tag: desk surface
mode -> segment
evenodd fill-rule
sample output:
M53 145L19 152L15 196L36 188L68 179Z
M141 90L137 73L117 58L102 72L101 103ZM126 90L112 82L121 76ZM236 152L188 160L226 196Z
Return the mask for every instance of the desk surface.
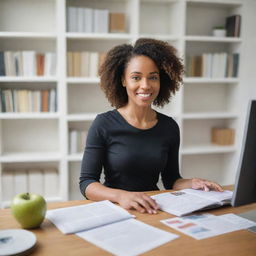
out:
M142 255L171 255L175 256L194 255L210 255L233 256L237 255L256 256L256 234L246 230L242 230L229 233L210 238L199 240L194 239L166 226L159 221L161 220L175 216L164 212L160 212L156 215L142 214L131 210L130 213L136 215L136 219L140 220L146 223L159 228L179 235L180 237L174 240L144 254ZM111 254L96 246L82 239L75 235L64 235L51 223L46 218L40 228L31 230L37 237L37 244L33 251L32 255L48 256L57 255L70 255L74 256L79 255L93 255L102 256ZM237 207L226 206L208 211L207 212L217 215L228 213L242 213L256 208L256 202L245 206ZM10 209L0 210L0 229L16 229L20 227L11 214ZM52 203L48 203L48 209L52 209L90 203L90 201L84 200L80 201L75 201Z

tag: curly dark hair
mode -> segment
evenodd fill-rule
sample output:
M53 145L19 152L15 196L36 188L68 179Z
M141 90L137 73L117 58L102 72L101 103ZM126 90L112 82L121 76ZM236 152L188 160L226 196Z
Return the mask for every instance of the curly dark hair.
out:
M113 47L107 54L106 57L99 70L100 80L100 85L112 107L120 108L128 103L128 96L126 90L122 85L123 78L126 67L132 57L137 56L146 56L154 61L159 70L160 78L160 90L156 99L154 100L153 105L162 107L169 102L172 95L179 89L182 79L184 71L184 67L180 58L178 58L176 49L166 42L160 40L145 38L139 38L133 46L129 44L124 44Z

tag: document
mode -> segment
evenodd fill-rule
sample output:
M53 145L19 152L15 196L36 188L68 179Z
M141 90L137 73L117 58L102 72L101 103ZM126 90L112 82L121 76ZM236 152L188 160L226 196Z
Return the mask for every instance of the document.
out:
M242 229L246 229L256 225L256 223L241 217L234 214L228 214L217 216L210 214L203 214L201 215L193 215L181 217L172 218L163 220L161 220L162 223L172 228L192 237L198 240L215 236L231 232Z
M100 226L109 224L134 217L131 214L122 208L114 204L109 201L103 201L71 207L61 208L53 210L48 210L45 217L55 224L55 226L65 234L76 233L76 232L88 230Z
M178 235L167 232L141 222L134 219L129 219L124 221L118 222L108 225L93 229L88 231L75 233L80 237L116 255L125 256L129 256L138 255L146 252L172 240L177 238Z
M78 236L106 250L115 255L126 256L131 256L138 255L177 238L178 235L167 232L151 226L139 221L135 220L133 215L124 209L108 201L103 201L77 206L62 208L47 211L46 218L50 220L59 230L65 234L69 234L74 233Z
M188 189L183 189L183 190L172 192L167 192L159 194L152 196L152 197L157 203L160 207L161 210L178 216L183 216L191 213L195 211L213 208L219 207L225 204L230 204L233 192L227 190L223 192L209 191L208 192L200 190Z

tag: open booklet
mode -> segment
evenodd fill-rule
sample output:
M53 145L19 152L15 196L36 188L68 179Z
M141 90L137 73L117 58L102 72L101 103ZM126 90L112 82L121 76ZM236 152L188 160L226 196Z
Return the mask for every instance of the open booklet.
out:
M74 233L78 236L110 252L115 255L130 256L138 255L161 245L178 237L179 236L159 229L134 219L134 216L122 208L106 200L98 202L76 206L56 209L47 211L46 218L55 224L59 230L66 234Z
M208 191L208 192L200 190L188 189L183 189L183 190L172 192L167 192L159 194L152 196L153 199L155 199L161 210L178 216L182 216L191 213L195 211L202 210L219 207L225 204L230 204L233 192L226 190L224 192Z

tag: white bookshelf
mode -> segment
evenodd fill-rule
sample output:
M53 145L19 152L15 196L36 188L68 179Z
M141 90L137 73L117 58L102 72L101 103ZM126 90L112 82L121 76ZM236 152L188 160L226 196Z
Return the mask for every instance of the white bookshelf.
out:
M52 166L58 169L59 185L58 194L46 200L51 201L57 200L80 199L81 197L78 187L78 180L83 153L69 154L69 129L87 129L98 113L112 109L99 87L99 77L67 77L67 51L107 51L112 47L121 43L131 43L140 37L152 37L168 41L178 49L179 56L185 60L187 55L224 51L229 53L240 52L240 61L239 76L235 78L216 78L184 77L184 85L168 105L159 111L174 117L180 126L181 134L181 142L180 159L181 173L185 178L198 176L215 180L223 185L233 183L240 149L246 99L256 96L256 92L251 88L253 80L247 77L254 72L246 64L254 65L255 55L251 54L254 49L252 43L254 26L252 21L256 7L253 1L247 0L112 0L94 1L90 0L1 0L0 5L0 51L22 51L31 50L41 52L54 51L57 56L57 72L55 77L0 77L0 88L12 88L13 86L21 88L56 88L58 107L57 113L0 113L0 176L6 168L16 169L20 165L25 168L38 167L46 168ZM126 33L80 33L67 31L67 10L69 6L107 9L111 12L125 12ZM233 14L242 14L241 38L222 37L212 37L211 32L213 26L225 24L225 18ZM231 146L218 146L210 144L210 128L218 125L230 127L236 129L236 144ZM8 200L3 200L3 192L0 188L0 200L5 206ZM245 28L250 27L249 33Z

